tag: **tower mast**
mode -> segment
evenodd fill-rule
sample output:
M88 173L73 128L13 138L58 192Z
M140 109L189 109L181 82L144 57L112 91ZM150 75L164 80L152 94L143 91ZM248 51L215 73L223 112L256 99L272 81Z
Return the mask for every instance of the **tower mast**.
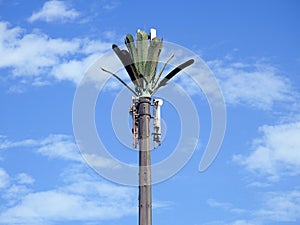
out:
M138 30L136 37L136 44L132 35L128 34L124 40L128 50L121 50L116 44L111 46L119 58L127 72L136 90L134 90L129 86L119 77L117 75L102 68L102 70L109 73L116 78L135 95L130 113L132 113L133 125L134 147L136 147L136 135L138 139L139 151L139 225L152 225L152 192L151 188L152 184L151 179L151 173L150 124L150 119L152 118L150 108L152 95L161 87L166 85L168 81L185 68L193 64L194 60L191 59L181 64L168 73L162 80L160 78L166 66L174 56L174 54L172 54L162 67L160 71L156 74L160 54L162 50L163 41L156 37L156 30L152 28L149 35L144 31ZM156 107L153 136L156 143L160 144L161 137L160 136L160 106L163 104L161 100L155 100L154 107Z
M151 173L151 165L150 142L150 120L151 116L150 111L151 98L145 97L140 97L138 103L138 126L139 148L139 225L152 225L152 206Z

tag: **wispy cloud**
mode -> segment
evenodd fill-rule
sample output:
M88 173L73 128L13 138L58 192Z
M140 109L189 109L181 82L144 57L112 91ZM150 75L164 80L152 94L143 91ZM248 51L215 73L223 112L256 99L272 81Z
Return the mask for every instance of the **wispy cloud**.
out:
M104 168L119 169L121 168L119 164L118 164L114 161L110 159L96 155L97 154L83 154L83 158L89 162L89 165L93 167L94 168Z
M78 149L71 136L58 134L52 134L47 137L43 139L26 139L18 141L11 141L6 138L0 138L0 150L15 148L22 148L33 149L33 152L52 159L60 159L69 161L80 162L82 161L82 157L81 157ZM21 176L19 179L28 181L28 178Z
M77 161L82 161L82 159L79 154L79 151L76 145L73 141L73 140L70 136L62 135L49 135L48 137L40 141L40 145L37 149L36 151L42 155L51 158L57 158L66 160Z
M32 14L29 18L28 21L30 22L34 22L40 20L40 21L53 22L57 21L60 22L64 22L71 21L77 18L80 14L78 11L68 6L65 1L52 0L50 1L45 2L41 10Z
M225 221L221 220L208 222L209 223L205 223L202 225L262 225L263 223L259 221L251 220L241 219L237 219L239 220L229 221Z
M249 171L265 176L271 181L278 180L282 176L292 176L300 174L300 141L299 137L300 131L300 122L293 122L295 123L290 123L271 126L266 125L259 128L260 133L262 134L260 138L253 140L252 146L253 145L252 150L249 154L245 156L240 154L233 157L234 161L243 166Z
M262 224L258 222L254 222L245 220L238 220L228 223L228 225L257 225Z
M214 199L209 199L208 198L207 203L210 207L217 208L219 208L226 211L234 213L238 213L238 214L247 212L247 210L243 210L245 209L235 207L233 204L226 202L220 202Z
M5 170L1 168L0 169L0 189L3 188L5 188L9 183L9 177Z
M295 222L300 220L300 191L298 190L292 190L294 191L280 192L270 192L266 194L264 200L263 207L255 213L258 216L265 219L273 221L284 222Z
M19 184L33 184L35 181L32 177L25 173L21 173L17 175L16 179Z
M11 178L10 184L2 193L2 206L0 212L0 224L19 224L21 223L25 225L30 224L50 224L61 221L80 221L91 222L95 221L120 218L125 215L136 214L135 190L131 188L118 186L104 182L92 175L90 171L81 167L71 171L74 173L65 173L61 175L66 178L63 185L52 189L36 191L32 189L28 189L26 185L21 185Z
M1 138L0 136L0 150L3 149L15 148L20 147L29 147L38 145L38 142L35 140L31 139L27 139L19 141L10 141L6 136L2 136Z
M243 209L237 208L232 204L227 202L220 202L211 198L207 202L210 207L217 208L229 212L234 215L237 220L228 222L229 221L214 221L208 224L212 224L241 225L252 225L269 224L273 222L294 222L300 219L300 190L290 190L288 191L267 192L259 194L262 196L257 204L256 208L247 209Z
M259 61L250 63L249 62L235 61L232 58L231 61L225 60L216 60L208 62L208 64L218 79L220 83L225 99L226 103L233 105L242 105L264 110L269 110L277 103L288 103L290 104L296 101L297 95L293 88L289 79L281 75L280 71L276 69L273 65Z
M121 5L120 1L114 0L110 1L107 1L105 4L104 2L103 9L108 10L112 10L116 8Z
M0 196L0 200L2 197L2 206L6 205L9 206L14 204L24 195L30 192L30 186L34 183L34 179L29 175L25 173L21 173L14 175L16 176L11 176L2 168L0 168L0 191L1 189Z
M18 148L19 149L27 149L32 152L41 156L47 157L49 159L57 159L66 161L72 163L76 163L85 164L86 159L92 167L99 168L120 169L119 165L118 165L110 159L103 157L98 156L94 154L81 154L77 146L74 142L73 137L67 135L57 134L51 134L43 139L27 139L16 141L12 141L3 136L4 137L0 137L0 150L5 150ZM18 178L23 183L32 183L35 181L28 177L24 174L20 174ZM0 184L3 183L4 185L5 177L5 173L0 171Z

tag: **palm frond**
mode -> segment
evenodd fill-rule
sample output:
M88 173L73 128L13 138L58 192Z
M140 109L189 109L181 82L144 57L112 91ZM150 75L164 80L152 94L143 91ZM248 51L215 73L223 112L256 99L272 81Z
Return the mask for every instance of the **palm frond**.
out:
M166 77L162 79L155 89L154 88L153 93L155 93L160 87L165 86L170 79L171 79L178 73L185 68L193 64L194 63L194 59L191 59L181 64L175 68L170 72L166 75Z

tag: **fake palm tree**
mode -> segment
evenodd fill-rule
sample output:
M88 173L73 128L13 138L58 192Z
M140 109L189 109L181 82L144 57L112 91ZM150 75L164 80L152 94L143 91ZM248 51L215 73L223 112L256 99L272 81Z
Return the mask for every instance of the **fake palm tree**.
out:
M164 64L158 73L157 73L159 58L163 47L163 43L162 39L156 37L151 32L150 36L144 31L138 30L136 34L136 42L131 34L128 34L125 39L126 49L121 50L117 45L111 45L114 51L122 63L134 85L134 89L133 89L119 77L115 74L102 68L102 70L109 73L115 77L133 93L138 99L134 108L136 109L133 120L136 120L139 150L139 225L152 225L152 209L151 176L150 134L150 119L153 118L150 113L151 99L152 95L161 87L163 86L178 73L185 68L193 64L194 60L191 59L181 64L168 73L162 80L161 77L164 70L174 55L173 53Z
M115 77L132 92L139 97L150 97L161 87L166 85L168 81L172 78L178 73L185 68L193 64L194 60L191 59L181 64L175 68L170 72L162 79L161 78L163 72L169 62L174 56L173 53L164 64L158 73L157 72L158 65L160 54L162 50L163 46L163 40L157 37L149 38L149 35L144 31L138 30L136 34L136 44L131 34L127 34L125 39L125 43L128 50L122 50L116 45L111 45L114 51L122 63L128 74L133 84L134 84L135 90L129 87L121 78L114 74L102 68L102 70L111 74Z

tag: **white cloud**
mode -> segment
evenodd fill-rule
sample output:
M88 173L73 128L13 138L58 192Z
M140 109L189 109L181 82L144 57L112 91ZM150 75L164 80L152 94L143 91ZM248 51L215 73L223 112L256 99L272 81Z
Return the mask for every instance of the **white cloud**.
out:
M219 92L218 86L214 84L215 77L221 89L226 104L235 106L236 105L241 105L262 110L271 110L278 106L286 106L298 109L299 107L298 101L299 95L288 78L272 64L257 60L254 62L249 62L239 61L233 58L229 60L219 60L207 61L207 66L201 61L195 63L183 71L193 76L191 77L187 76L187 74L182 74L173 78L173 81L177 82L191 95L200 95L204 93L219 100L221 98L213 95ZM181 63L186 55L180 58L181 54L176 51L176 57L170 61L175 65ZM201 85L202 92L193 80L196 78ZM166 57L163 53L161 58ZM164 72L167 73L169 68Z
M0 223L13 224L21 222L25 224L35 224L36 221L44 222L55 221L82 221L114 219L126 215L135 213L136 209L135 204L129 205L121 196L117 196L117 193L112 193L115 198L113 202L112 199L105 199L95 193L94 197L82 195L55 190L51 190L49 191L30 193L23 198L21 203L4 211L0 216ZM100 194L106 194L105 192Z
M116 8L120 5L120 2L115 0L111 1L113 0L109 1L108 1L104 4L103 8L107 10L112 10Z
M70 136L62 135L49 135L48 137L40 140L30 139L14 142L7 141L5 136L1 137L2 150L20 147L32 148L38 153L46 156L50 158L59 158L68 160L66 167L60 177L62 180L63 184L59 186L51 187L45 190L34 190L34 186L35 180L28 174L24 173L20 173L10 177L5 170L0 168L0 184L1 192L0 199L1 203L0 214L0 224L5 224L10 225L17 224L30 225L50 224L62 221L93 222L103 220L114 219L137 213L136 198L136 189L112 184L103 181L90 169L88 169L84 162L76 163L80 156Z
M11 85L7 91L7 93L15 93L19 94L24 93L25 90L23 89L25 88L18 85L12 85L12 87Z
M17 183L22 184L33 184L35 180L29 175L25 173L20 173L19 175L18 173L16 180L17 178Z
M27 139L20 141L13 142L8 140L7 138L2 138L2 140L0 140L0 149L6 149L10 148L25 147L36 146L37 144L37 142L35 140L31 139Z
M83 76L88 67L102 54L108 49L110 49L110 44L100 41L91 40L87 38L79 39L73 39L69 40L58 38L52 38L38 31L34 31L33 33L26 33L26 31L19 27L10 27L7 22L0 22L0 58L2 59L0 62L0 69L9 69L12 73L13 76L8 76L11 79L18 77L22 79L22 84L30 83L33 85L46 85L56 80L68 80L77 84ZM14 90L19 90L17 86L14 86Z
M107 39L112 40L117 39L118 36L116 32L114 31L104 31L102 34L105 39Z
M85 164L84 158L88 161L90 165L94 166L96 168L102 168L119 169L120 167L113 161L107 158L98 156L93 154L84 154L82 155L74 141L72 137L67 135L57 134L52 134L47 137L43 139L27 139L19 141L9 141L6 137L0 138L0 150L16 148L28 149L33 150L34 153L44 156L50 159L58 159L76 163L81 163ZM27 175L28 174L20 173L17 178L20 184L27 184L34 183L34 179ZM5 176L3 172L3 181Z
M32 177L25 173L21 173L16 175L17 176L11 176L2 168L0 168L0 189L2 189L0 193L0 198L2 205L2 206L7 205L9 206L15 204L17 200L15 199L18 199L24 195L30 192L30 188L26 186L29 185L33 184L34 180Z
M3 188L5 188L9 183L9 176L4 169L0 168L0 189Z
M48 22L52 22L56 21L63 22L70 21L75 19L80 15L78 11L67 6L65 2L63 1L52 0L50 1L45 2L41 10L32 14L30 18L27 20L30 22L38 21L39 20Z
M203 224L205 225L259 225L263 224L262 222L258 221L247 220L243 219L238 219L240 220L230 221L231 222L223 221L214 221Z
M4 138L0 139L0 149L21 148L33 148L35 151L37 153L52 159L60 159L70 161L78 162L82 162L82 158L76 145L73 141L72 137L70 136L58 134L52 134L47 137L43 139L27 139L13 142L8 140ZM31 179L28 177L26 178L24 174L18 177L28 181Z
M225 98L226 103L234 105L244 105L264 110L269 110L277 103L289 103L294 102L297 95L293 89L289 80L285 77L278 74L280 73L274 66L264 63L258 63L230 62L218 60L208 62L209 65L219 81Z
M40 140L40 145L37 149L37 152L47 157L52 158L57 158L66 160L77 161L81 162L82 161L82 157L80 156L79 151L76 145L71 137L66 135L59 135L55 134L57 135L50 135L46 138L42 140Z
M262 133L262 137L253 141L253 149L248 156L236 155L233 157L234 161L246 167L247 170L266 176L271 180L276 180L283 176L291 176L300 174L300 141L299 137L300 131L300 122L291 123L273 126L263 126L258 129Z
M295 222L300 220L300 191L296 190L292 191L284 192L275 192L267 193L266 198L265 196L264 203L262 209L258 210L255 214L260 217L268 220L284 222Z
M50 135L46 138L37 140L35 139L28 139L17 142L11 142L7 141L7 137L2 136L0 140L6 144L2 144L2 150L19 147L33 148L39 153L51 158L60 158L68 160L65 167L60 175L60 182L46 188L39 187L35 190L35 184L43 181L41 180L36 180L27 173L20 173L10 177L5 171L0 169L0 184L6 188L1 189L0 202L1 200L0 217L0 224L11 225L20 224L24 225L57 224L61 222L69 222L92 223L120 218L129 215L137 215L137 189L113 184L99 179L99 176L82 161L76 164L78 158L74 158L70 152L73 148L71 136L63 135ZM159 201L153 201L154 209L168 208L172 203ZM64 148L68 150L61 150Z
M229 211L230 213L234 213L238 219L234 221L229 222L223 221L216 221L207 224L211 224L242 225L251 225L270 224L270 222L294 222L299 221L300 217L300 190L294 190L290 191L284 191L270 192L262 193L262 198L260 198L260 202L257 203L257 208L247 209L231 210L237 208L230 203L219 202L213 199L209 199L207 202L210 207L219 208L225 211ZM243 214L240 213L243 212Z
M181 86L184 91L191 95L199 95L201 96L203 94L201 89L200 88L190 76L185 76L187 75L180 74L179 76L174 78L174 82L175 81ZM194 68L192 69L195 69L194 71L197 69ZM192 73L190 74L194 74L196 73ZM166 75L168 71L169 72L168 70L166 73ZM204 78L200 79L203 80L203 79ZM207 85L206 86L207 88Z
M102 157L95 154L83 154L83 157L89 164L91 166L94 168L104 168L119 169L120 167L121 166L114 161L108 158Z
M253 182L247 185L250 187L256 187L260 188L269 187L271 184L267 182L253 181L255 182Z
M13 184L11 185L1 193L1 196L3 199L4 200L2 204L4 206L5 204L8 208L9 207L16 204L18 202L26 195L32 191L32 189L25 184L24 185L15 183L11 183ZM0 212L1 214L1 210Z
M9 28L7 23L3 22L0 22L0 37L3 36L0 40L1 57L0 68L8 67L13 68L13 75L19 75L36 76L47 69L47 68L58 64L60 60L60 57L66 56L71 53L77 50L80 46L80 40L67 41L60 39L52 39L46 35L38 32L34 33L24 34L25 33L22 29L18 27L14 28Z
M87 170L83 165L78 164L75 169L71 167L69 171L61 174L64 184L61 186L46 190L35 191L26 187L26 185L21 185L17 183L21 181L14 178L14 182L2 191L2 198L6 201L2 202L0 213L0 224L5 224L9 225L16 224L52 224L52 222L67 221L88 221L93 222L101 220L115 219L127 215L137 214L136 197L136 189L132 188L119 186L101 181L91 170ZM18 174L17 178L21 178Z
M260 223L257 223L244 220L237 220L228 224L229 225L256 225Z
M93 54L81 60L72 60L64 62L58 65L52 69L51 74L58 80L68 80L72 81L77 84L80 82L83 76L87 69L100 55L94 54Z
M17 224L30 225L50 224L62 222L98 222L104 220L110 220L120 218L124 216L137 214L137 192L136 188L124 187L101 181L97 176L91 174L95 174L81 166L80 169L72 170L61 175L64 180L64 185L46 190L35 191L26 187L25 185L12 184L1 193L2 195L0 214L0 224L11 225ZM171 205L165 202L158 202L154 201L154 208L165 208Z
M208 198L207 203L210 207L216 208L220 208L220 209L234 213L239 213L237 214L248 212L245 210L240 208L234 207L235 206L230 203L226 202L220 202L214 199L209 199Z

